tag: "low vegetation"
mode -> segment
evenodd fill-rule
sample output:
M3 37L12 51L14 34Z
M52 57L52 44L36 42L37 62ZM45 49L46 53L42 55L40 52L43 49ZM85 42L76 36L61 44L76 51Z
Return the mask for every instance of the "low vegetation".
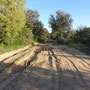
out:
M21 48L29 44L31 44L35 42L40 42L47 41L50 36L48 30L45 28L44 27L43 23L39 20L39 16L40 16L38 12L30 9L25 9L25 6L26 0L17 0L13 1L9 0L1 0L0 3L0 54L5 52L20 48ZM56 13L56 16L52 15L50 16L49 23L52 30L51 37L52 39L57 40L57 42L61 44L65 44L71 46L75 46L84 47L85 49L85 50L83 49L85 51L87 50L87 53L89 49L90 50L90 28L88 27L80 27L79 29L75 30L72 29L72 25L73 19L72 19L70 14L63 11L58 10Z
M52 29L51 38L55 40L57 40L57 42L61 44L65 44L71 47L79 47L81 51L83 51L89 54L90 54L90 28L88 27L84 27L86 26L78 28L77 30L73 30L72 27L72 23L73 21L70 14L66 13L62 11L58 10L56 13L56 16L52 15L50 16L49 23Z
M49 33L47 29L43 27L45 26L43 24L40 20L39 22L39 16L38 11L34 11L29 9L25 9L25 6L26 0L19 0L19 1L17 0L13 1L9 0L5 1L7 0L1 0L0 3L0 54L5 52L20 48L21 48L29 44L33 44L31 43L46 41L48 39L49 35Z

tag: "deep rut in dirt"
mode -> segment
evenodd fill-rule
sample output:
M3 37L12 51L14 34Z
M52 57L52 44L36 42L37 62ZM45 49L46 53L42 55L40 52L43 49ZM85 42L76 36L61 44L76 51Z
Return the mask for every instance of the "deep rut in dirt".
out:
M18 60L15 64L15 66L11 66L11 70L13 70L13 72L9 72L9 70L4 71L3 74L0 74L0 77L2 77L2 81L0 81L0 90L90 90L90 69L89 65L90 63L89 56L85 56L85 58L80 56L82 54L81 52L78 58L78 53L72 54L74 53L69 53L68 51L63 49L63 46L59 46L58 44L49 42L48 43L41 45L36 45L36 46L32 48L27 51L26 52L25 56L20 60ZM87 57L89 58L86 58Z
M32 49L31 49L26 50L29 52L24 52L24 56L21 52L19 55L20 58L17 57L13 59L12 60L10 56L10 58L12 61L6 64L1 64L5 66L1 66L5 68L1 69L0 78L1 76L0 81L0 90L4 90L2 89L7 86L7 84L8 86L10 82L11 83L15 78L16 80L16 78L25 68L29 66L29 65L31 61L32 63L33 61L36 57L38 53L40 53L41 50L38 49L40 48L32 47ZM9 59L5 59L8 61L9 61ZM31 52L30 50L31 50L33 51ZM26 51L25 49L24 51ZM28 54L28 58L27 56ZM16 59L17 58L19 59ZM30 62L29 61L30 59Z

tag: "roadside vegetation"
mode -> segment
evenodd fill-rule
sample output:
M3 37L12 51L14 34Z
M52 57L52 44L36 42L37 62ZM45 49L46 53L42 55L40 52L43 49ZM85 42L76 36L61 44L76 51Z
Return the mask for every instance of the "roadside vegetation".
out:
M32 44L36 42L43 42L48 40L50 36L48 31L45 27L44 29L44 25L39 19L40 16L37 10L36 11L29 9L25 9L25 6L26 0L13 0L15 1L9 0L1 0L0 3L0 54L5 52L20 48L21 48L27 45ZM72 29L72 25L73 19L72 19L70 14L63 11L58 10L56 13L56 17L55 15L51 15L49 21L50 26L52 30L51 37L53 40L57 40L57 42L61 44L65 44L71 47L81 47L81 50L90 54L90 28L88 27L81 27L76 30L74 30Z
M90 54L90 28L85 26L81 27L80 26L77 30L73 30L72 28L72 24L73 20L71 17L71 15L62 11L58 10L56 13L56 16L52 15L50 17L49 22L50 26L52 29L51 38L55 40L57 40L58 43L67 45L71 47L76 47L82 51L83 51L88 54Z
M1 0L0 3L0 54L5 52L20 48L21 48L29 44L32 44L36 42L42 42L47 40L49 36L49 33L47 29L45 28L44 27L43 23L39 20L39 16L40 16L38 12L39 11L34 11L30 9L25 9L25 6L26 0L18 0L20 1L16 0L15 1L9 0Z

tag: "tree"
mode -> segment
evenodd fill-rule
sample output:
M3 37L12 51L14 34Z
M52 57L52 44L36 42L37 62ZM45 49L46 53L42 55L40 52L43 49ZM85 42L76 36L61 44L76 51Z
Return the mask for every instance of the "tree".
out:
M90 28L88 27L83 26L85 27L80 27L76 32L75 36L74 37L74 41L76 42L80 42L87 45L90 45Z
M24 7L25 3L25 0L0 0L0 41L1 43L5 43L12 42L15 37L17 36L18 32L18 31L22 30L23 26L24 28L25 22L25 11Z
M47 29L45 28L44 27L43 23L40 21L35 21L34 24L33 32L34 36L34 38L40 41L44 41L47 40L48 36L49 38L49 33Z
M33 34L31 29L29 28L23 28L22 31L19 31L17 37L16 35L16 40L15 38L13 44L20 45L21 44L25 44L29 42L32 42L33 38Z
M41 38L43 41L47 41L49 37L49 33L47 29L45 28L42 29L43 31Z
M62 11L58 10L56 13L56 17L53 15L50 16L49 22L50 26L52 29L52 38L58 40L60 42L64 42L69 41L64 39L66 39L68 35L67 36L68 33L66 32L69 32L71 28L71 25L73 20L71 18L70 14L65 13Z
M32 29L33 31L33 26L34 22L39 20L39 16L38 11L28 10L27 9L25 13L26 17L26 22L25 26L28 28Z
M43 31L43 25L41 21L35 21L34 24L33 32L35 40L36 39L40 39L42 35Z

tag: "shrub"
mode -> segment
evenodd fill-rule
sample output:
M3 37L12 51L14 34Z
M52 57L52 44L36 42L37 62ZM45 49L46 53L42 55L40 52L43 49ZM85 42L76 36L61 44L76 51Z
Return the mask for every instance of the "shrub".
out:
M24 44L28 42L32 42L33 38L32 30L29 28L24 28L22 31L18 32L17 38L16 36L15 39L13 42L15 44L19 45L20 44Z

